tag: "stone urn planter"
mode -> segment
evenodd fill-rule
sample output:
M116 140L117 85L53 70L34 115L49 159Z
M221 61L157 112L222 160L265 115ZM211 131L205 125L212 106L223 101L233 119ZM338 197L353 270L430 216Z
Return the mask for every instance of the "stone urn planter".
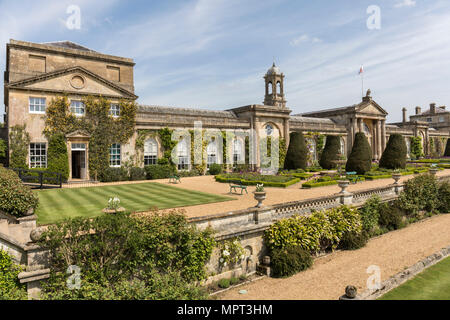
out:
M433 167L429 169L430 174L434 176L436 176L436 175L439 170L438 168L434 167Z
M254 194L254 199L259 202L258 203L256 206L258 208L262 207L262 203L266 198L266 193L265 191L259 192L255 191Z
M341 194L345 194L349 192L347 191L346 190L348 186L349 186L350 182L349 180L338 180L338 185L341 189L340 195Z
M394 173L392 174L392 178L393 178L395 182L393 183L396 185L398 185L398 183L402 175L399 173Z
M126 211L126 209L122 207L118 207L120 208L114 209L104 208L102 211L103 213L112 214L122 213Z

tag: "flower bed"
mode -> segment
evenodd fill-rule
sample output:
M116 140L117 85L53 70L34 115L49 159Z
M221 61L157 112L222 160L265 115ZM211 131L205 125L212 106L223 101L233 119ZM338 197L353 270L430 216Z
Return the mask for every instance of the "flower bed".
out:
M289 176L280 175L276 176L272 175L263 175L255 173L246 173L242 174L236 173L231 173L227 174L221 174L215 176L215 181L223 183L227 183L240 181L244 185L250 185L255 186L258 184L264 184L265 187L279 187L284 188L294 184L300 182L300 179L295 177Z

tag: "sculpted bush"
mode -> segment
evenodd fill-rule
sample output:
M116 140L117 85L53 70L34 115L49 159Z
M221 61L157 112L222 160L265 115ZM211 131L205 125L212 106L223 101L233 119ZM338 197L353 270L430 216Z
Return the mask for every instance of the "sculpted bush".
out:
M303 134L300 132L292 132L290 135L290 141L286 156L284 163L284 169L290 170L301 169L306 169L307 163L307 159L308 151Z
M355 136L355 141L350 155L346 164L346 172L356 172L361 175L365 174L366 172L370 171L371 167L372 157L372 153L371 148L364 133L359 132Z
M407 147L403 136L399 134L394 134L390 136L389 140L380 160L379 167L389 169L405 169L406 165Z
M337 164L332 161L335 160L339 160L340 158L340 137L336 136L327 136L326 141L325 147L322 152L319 163L321 167L328 170L336 168Z

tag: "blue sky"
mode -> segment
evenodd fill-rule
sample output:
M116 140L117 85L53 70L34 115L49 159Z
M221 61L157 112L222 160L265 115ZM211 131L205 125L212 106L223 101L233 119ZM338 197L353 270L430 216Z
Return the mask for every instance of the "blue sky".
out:
M262 103L264 91L263 75L271 65L274 58L285 75L285 89L289 107L294 114L332 107L346 106L359 102L361 98L361 83L358 71L361 64L365 66L365 89L370 88L374 99L389 112L388 122L401 120L401 109L406 106L410 115L418 104L426 109L431 101L441 105L450 104L449 80L450 76L450 5L448 0L380 0L360 1L244 0L132 1L75 1L20 1L2 0L0 4L0 68L5 71L5 46L10 38L34 42L65 40L76 42L100 52L133 58L135 62L135 85L139 103L157 105L214 109L220 110L255 103ZM67 7L74 4L81 8L81 30L70 30L66 27ZM377 5L381 10L381 28L373 30L367 28L366 22L370 15L366 12L369 5ZM3 102L3 89L0 96Z

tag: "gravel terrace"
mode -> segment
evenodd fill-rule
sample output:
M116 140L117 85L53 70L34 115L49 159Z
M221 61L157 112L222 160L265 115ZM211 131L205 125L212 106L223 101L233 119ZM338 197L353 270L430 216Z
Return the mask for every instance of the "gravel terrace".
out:
M365 291L367 279L370 275L365 272L370 265L380 266L382 282L390 277L450 244L450 214L433 217L411 225L406 228L388 233L379 237L370 240L366 247L353 251L338 251L326 256L316 259L312 268L285 279L266 278L238 288L230 290L219 295L218 299L226 300L231 299L241 300L251 299L272 300L276 299L285 300L301 300L305 299L312 300L329 299L336 300L343 294L346 286L351 284L356 286L359 292ZM239 290L248 290L247 294L239 294Z

